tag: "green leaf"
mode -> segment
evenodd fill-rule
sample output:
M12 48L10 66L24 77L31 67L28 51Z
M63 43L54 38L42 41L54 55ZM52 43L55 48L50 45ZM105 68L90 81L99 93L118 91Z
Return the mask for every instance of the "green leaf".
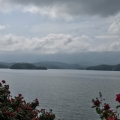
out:
M90 108L95 108L97 106L93 106Z
M96 112L99 114L103 113L101 112L103 111L99 109L101 108L96 108Z
M117 107L116 105L116 109L118 109L120 106L119 104Z

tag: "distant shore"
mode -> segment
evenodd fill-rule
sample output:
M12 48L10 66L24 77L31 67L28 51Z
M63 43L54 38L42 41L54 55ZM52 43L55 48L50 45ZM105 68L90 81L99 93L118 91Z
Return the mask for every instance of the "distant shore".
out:
M40 70L55 69L64 69L79 70L94 70L109 71L120 71L120 64L114 65L110 65L104 64L93 66L84 66L77 64L70 64L58 62L42 62L38 63L4 63L0 64L0 69L16 69L21 70L19 69L30 70Z
M103 65L93 66L87 67L86 70L96 70L109 71L120 71L120 64L116 65L111 65L101 64Z

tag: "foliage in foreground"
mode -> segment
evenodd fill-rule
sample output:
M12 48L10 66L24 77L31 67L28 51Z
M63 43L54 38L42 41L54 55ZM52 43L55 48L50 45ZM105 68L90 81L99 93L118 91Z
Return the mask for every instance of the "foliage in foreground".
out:
M99 114L100 119L103 120L120 120L119 117L119 115L117 111L118 111L118 108L120 108L120 105L116 106L116 110L112 110L109 104L105 103L103 105L103 101L106 100L102 98L102 95L100 91L99 95L99 99L97 98L92 100L93 104L92 108L95 108L97 113L98 114ZM116 97L116 102L117 100L120 104L120 94L117 94Z
M36 109L37 106L39 106L39 102L38 99L36 99L32 102L28 103L25 101L23 96L21 95L23 94L17 94L19 95L14 97L14 98L10 95L9 86L10 85L6 85L6 81L5 80L2 80L1 84L0 82L0 120L54 120L55 118L55 114L52 113L52 110L51 110L48 112L45 111L45 109L41 109L41 110Z

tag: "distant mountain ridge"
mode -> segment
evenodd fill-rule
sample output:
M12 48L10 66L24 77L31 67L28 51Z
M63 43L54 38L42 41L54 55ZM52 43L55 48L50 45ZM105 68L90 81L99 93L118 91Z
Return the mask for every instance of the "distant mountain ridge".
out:
M34 65L38 67L41 66L43 66L49 69L85 69L85 67L78 64L70 64L59 62L54 62L46 61L42 61L37 63L31 63ZM6 65L10 67L14 64L16 63L8 63L0 62L0 64Z
M79 69L84 70L82 69L87 70L99 70L114 71L120 71L120 64L114 65L103 64L99 65L92 65L94 66L90 65L88 65L84 66L86 65L74 64L69 64L71 63L67 64L69 63L58 62L44 61L40 61L42 62L33 63L29 63L27 64L32 64L37 67L42 66L46 67L48 69ZM16 63L8 63L0 62L1 69L2 68L9 68L14 64Z
M0 62L0 65L5 65L9 67L15 63L10 63L4 62Z
M34 65L39 66L43 65L44 66L48 68L49 69L86 69L84 67L78 64L71 64L59 62L55 62L45 61L40 61L42 62L34 63Z
M0 64L0 68L9 68L9 66L8 65Z
M98 70L111 71L120 71L120 64L116 65L107 65L104 64L96 66L91 66L85 69L88 70Z

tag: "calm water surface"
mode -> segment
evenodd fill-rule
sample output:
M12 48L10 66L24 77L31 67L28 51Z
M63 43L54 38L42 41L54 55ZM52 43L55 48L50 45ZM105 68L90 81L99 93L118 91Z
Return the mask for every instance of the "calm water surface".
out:
M35 99L35 98L39 98L40 104L39 109L44 108L48 111L51 107L56 115L56 120L60 119L61 120L99 120L99 118L96 114L94 109L91 108L92 104L91 99L97 97L100 90L102 92L104 97L105 97L107 102L110 103L114 110L115 99L115 95L120 92L120 72L108 71L98 71L76 70L16 70L4 69L0 69L0 80L5 79L10 86L10 90L11 90L13 96L22 93L25 98L27 101L31 101Z

